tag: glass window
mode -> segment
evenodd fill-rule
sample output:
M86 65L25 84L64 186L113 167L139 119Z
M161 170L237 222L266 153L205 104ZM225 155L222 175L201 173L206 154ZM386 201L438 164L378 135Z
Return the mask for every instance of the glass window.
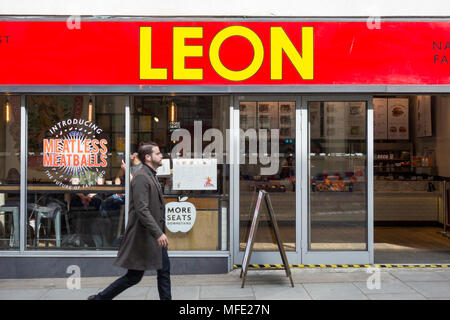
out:
M296 177L295 156L295 113L296 105L295 101L250 101L248 102L240 102L240 183L239 187L240 203L239 239L241 251L245 250L252 222L259 190L267 191L276 217L281 239L286 251L296 251L296 198L295 181ZM278 246L265 202L260 207L258 232L255 237L254 250L259 251L278 251Z
M308 102L309 131L309 179L310 183L309 194L309 250L367 250L367 146L366 113L367 105L365 101L356 102Z
M228 250L228 228L227 224L229 191L229 167L226 162L227 154L227 130L229 126L229 97L217 96L136 96L132 110L131 158L132 174L139 161L134 154L138 149L140 143L151 141L157 143L164 156L164 165L157 171L166 202L166 233L169 239L169 249L173 251L202 250Z
M0 96L0 194L0 250L19 250L19 240L20 184L20 108L20 96Z
M28 116L27 227L27 249L117 249L124 227L124 185L120 179L123 172L121 166L125 149L125 96L96 96L55 95L53 96L28 96L26 101Z

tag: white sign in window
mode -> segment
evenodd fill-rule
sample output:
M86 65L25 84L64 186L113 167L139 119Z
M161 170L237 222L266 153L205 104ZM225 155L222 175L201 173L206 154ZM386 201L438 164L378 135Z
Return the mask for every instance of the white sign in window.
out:
M217 159L173 159L173 190L217 190Z

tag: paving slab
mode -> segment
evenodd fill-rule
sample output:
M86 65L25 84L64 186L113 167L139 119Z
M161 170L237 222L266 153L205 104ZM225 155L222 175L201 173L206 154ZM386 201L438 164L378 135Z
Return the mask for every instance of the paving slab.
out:
M308 283L303 285L306 290L313 300L366 300L369 298L361 292L353 283Z
M406 284L413 288L418 292L428 298L446 298L450 299L450 281L442 281L440 282L406 282Z
M120 295L116 297L115 296L114 300L120 300L118 301L123 300L146 300L146 296L123 296L121 297Z
M434 270L435 273L439 274L439 275L447 280L450 280L450 269L447 269L443 270Z
M391 281L387 282L382 280L380 283L380 288L373 287L369 287L367 282L354 282L354 285L358 287L364 294L416 294L417 292L413 289L400 281L395 282ZM370 282L369 285L376 285Z
M43 296L46 294L49 289L21 289L3 290L4 289L0 290L0 300L38 300Z
M410 270L394 270L390 271L391 275L402 281L428 282L429 281L443 281L447 280L445 276L437 272L433 271Z
M117 298L120 297L136 297L141 296L145 298L147 295L149 291L149 287L138 286L134 286L127 289L118 295Z
M173 300L198 300L200 297L200 286L172 286L171 291ZM160 299L157 287L150 287L148 293L146 297L146 300L158 300Z
M245 300L256 300L255 296L248 296L246 297L229 297L211 298L203 298L198 300L236 300L240 301Z
M147 300L160 300L159 293L156 286L151 286L153 287L150 287L148 292L145 298ZM173 297L173 292L172 294L172 299ZM172 285L172 289L173 291L173 287Z
M381 293L383 294L377 293L379 294L367 294L367 297L371 300L425 300L427 299L423 296L417 293L410 294L404 293L393 293L387 294Z
M369 273L365 270L361 270L357 272L344 272L324 273L326 272L318 273L309 273L297 274L293 275L294 283L331 283L358 282L367 281L367 279L373 275L373 273ZM380 272L380 277L382 281L397 281L397 279L388 272Z
M311 298L308 294L305 289L301 284L298 284L293 287L289 286L269 285L258 285L252 286L254 291L255 297L258 300L311 300Z
M66 288L66 279L0 279L0 289L10 289L12 288L17 289L32 289L55 288Z
M226 286L222 285L220 286L202 286L200 289L200 299L222 299L226 298L226 299L250 297L254 297L254 293L251 285L246 285L243 289L239 286Z
M177 287L172 287L172 299L177 300L198 300L200 297L200 286L175 286Z
M97 288L87 288L83 289L75 289L71 290L67 289L50 289L39 299L42 300L86 300L89 296L97 293L101 289Z

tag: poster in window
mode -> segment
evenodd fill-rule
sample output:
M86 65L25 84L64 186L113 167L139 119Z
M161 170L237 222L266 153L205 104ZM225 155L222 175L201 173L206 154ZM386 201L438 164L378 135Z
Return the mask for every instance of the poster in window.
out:
M364 139L366 135L366 102L362 101L346 102L346 123L347 133L346 135L348 139Z
M199 158L189 159L182 158L178 159L173 159L173 190L217 190L217 159L203 159Z
M409 140L409 121L408 98L388 98L388 139L393 140L399 139L402 140Z
M256 102L241 102L240 105L240 128L245 131L246 130L251 128L256 129Z
M324 102L324 138L331 140L341 140L346 138L346 123L345 102Z
M388 125L387 124L387 98L373 98L374 118L374 140L385 140L388 138L387 129Z
M295 102L279 102L279 116L280 138L282 139L290 139L295 138Z
M265 102L258 102L257 108L258 114L258 129L268 129L266 130L274 129L279 129L278 112L278 102L269 102L263 101Z
M423 137L432 136L431 110L431 96L417 96L416 107L415 117L416 129L416 137Z

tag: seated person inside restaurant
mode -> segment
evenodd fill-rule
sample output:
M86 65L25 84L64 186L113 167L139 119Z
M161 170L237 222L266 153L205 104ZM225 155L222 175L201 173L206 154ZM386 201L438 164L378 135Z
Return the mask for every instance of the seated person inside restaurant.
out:
M102 214L106 215L109 210L116 210L121 208L119 207L125 203L125 194L113 194L105 199L102 205L101 209L104 213ZM137 153L132 153L130 156L130 161L131 165L130 170L130 181L132 180L134 173L142 167L142 163L138 158ZM125 175L126 165L122 159L121 167L117 173L115 179L115 185L123 185L123 179Z
M75 230L76 234L83 235L85 239L87 239L89 246L94 246L98 248L109 247L109 242L108 240L111 227L111 221L107 216L103 216L101 208L104 200L104 195L100 193L71 193L65 195L65 198L71 218L74 220ZM85 172L85 175L73 176L71 180L72 185L88 185L92 186L99 185L104 185L105 179L92 172Z
M10 168L7 174L6 181L5 181L7 185L19 185L20 183L20 175L19 171L15 168ZM15 206L19 207L20 205L20 193L18 192L16 193L7 193L5 196L5 206Z
M0 217L0 247L9 246L9 241L6 239L11 236L13 225L12 221L14 217L10 214L2 214ZM0 206L11 207L20 207L20 193L18 192L16 193L8 193L4 194L4 201L0 201ZM5 182L8 185L19 185L20 181L20 174L18 170L14 168L9 168Z

